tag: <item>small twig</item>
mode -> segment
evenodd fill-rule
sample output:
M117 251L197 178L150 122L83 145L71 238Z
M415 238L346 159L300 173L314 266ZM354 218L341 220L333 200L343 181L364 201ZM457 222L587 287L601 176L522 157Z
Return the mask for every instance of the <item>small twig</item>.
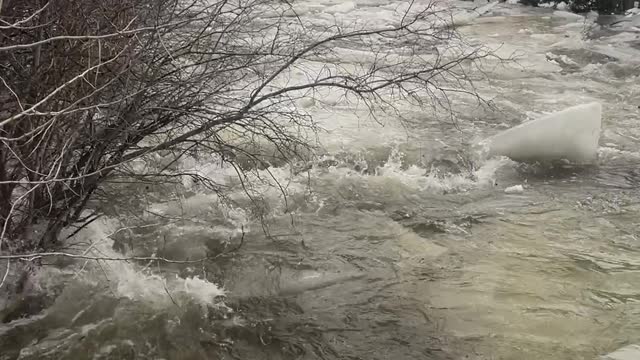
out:
M238 245L229 251L223 253L223 254L227 254L229 253L238 251L243 245L244 243L245 232L244 229L244 225L241 225L241 230L242 232L240 242Z
M19 97L15 92L7 83L4 78L0 76L0 79L5 87L8 89L15 98L18 105L21 111L24 111L24 108L21 101ZM1 1L0 4L1 6Z
M87 221L80 226L69 235L67 236L65 240L67 240L71 238L87 227L89 225L100 218L102 216L100 215L95 215L91 220Z
M166 278L162 283L164 289L166 293L174 305L179 308L179 306L178 304L170 293L166 285ZM160 267L158 262L158 271L160 271Z
M61 252L47 252L26 254L4 255L0 256L0 259L5 259L7 260L16 259L24 261L31 261L45 257L57 257L55 256L79 259L101 261L156 261L175 264L190 264L203 262L208 260L212 260L236 251L240 249L244 243L244 238L245 234L244 230L244 226L242 226L242 235L240 240L240 244L231 250L214 256L208 256L193 260L176 260L153 256L141 257L119 257L97 256L91 256L83 254L76 254Z
M186 19L178 22L146 27L142 27L137 29L125 30L102 35L67 35L55 36L31 43L21 44L17 44L8 46L0 47L0 52L10 51L23 49L27 49L57 41L72 41L101 40L130 35L134 35L138 33L156 31L162 28L167 28L195 21L196 19Z
M3 286L8 276L10 269L10 259L7 259L7 264L5 273L2 279L2 281L0 281L0 289Z
M216 258L214 257L205 257L195 260L174 260L161 257L118 257L96 256L91 256L79 254L74 254L62 252L43 252L41 253L6 255L0 256L0 259L17 259L25 261L33 261L33 260L45 257L54 257L56 256L80 259L102 261L159 261L168 263L183 264L197 263Z
M163 287L166 293L174 305L179 308L179 306L172 296L167 288L165 283L163 281Z
M74 278L80 275L81 272L83 271L90 260L87 259L79 270L75 273ZM96 243L91 243L89 247L83 252L83 255L88 253L95 247Z

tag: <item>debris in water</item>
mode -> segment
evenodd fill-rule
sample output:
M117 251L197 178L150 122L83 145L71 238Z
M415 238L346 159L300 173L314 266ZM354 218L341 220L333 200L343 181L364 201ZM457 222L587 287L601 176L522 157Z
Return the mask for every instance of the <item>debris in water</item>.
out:
M504 191L505 193L510 194L520 194L524 192L524 187L521 185L513 185L515 186L507 187Z

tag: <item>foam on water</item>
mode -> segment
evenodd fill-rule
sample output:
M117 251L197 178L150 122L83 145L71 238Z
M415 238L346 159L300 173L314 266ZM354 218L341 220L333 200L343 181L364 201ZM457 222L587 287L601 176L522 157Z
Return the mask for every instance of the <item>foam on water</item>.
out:
M93 282L102 282L106 279L109 286L116 295L145 303L149 305L160 307L170 306L174 303L195 302L204 307L209 306L215 307L221 305L220 297L225 296L225 291L217 285L199 277L182 278L177 276L166 276L152 272L150 266L156 263L150 263L143 267L127 261L100 261L99 263L89 260L84 262L79 262L75 273L81 280ZM70 241L82 241L94 243L83 255L110 258L121 258L125 256L113 249L113 241L109 238L109 234L114 232L116 225L115 221L106 220L93 222Z
M640 152L634 151L623 150L607 146L603 146L598 149L598 156L601 162L603 162L620 159L636 161L640 160Z
M410 165L406 170L402 169L402 164L403 154L396 149L394 149L385 164L377 170L377 175L395 179L407 186L423 191L441 192L442 191L464 191L493 184L496 170L511 161L504 158L492 159L481 164L478 168L466 173L456 174L441 174L437 171L433 169L427 170L415 165Z
M481 155L471 157L479 159L473 168L467 169L461 169L460 173L443 172L436 168L426 168L416 164L404 164L405 154L394 147L385 162L374 169L364 161L359 161L359 168L369 169L368 172L357 171L348 166L340 165L323 170L313 170L312 178L329 177L333 179L352 179L372 184L384 183L385 189L392 189L394 183L415 191L430 193L466 192L474 189L490 187L495 183L496 170L514 163L507 158L503 157L485 160Z

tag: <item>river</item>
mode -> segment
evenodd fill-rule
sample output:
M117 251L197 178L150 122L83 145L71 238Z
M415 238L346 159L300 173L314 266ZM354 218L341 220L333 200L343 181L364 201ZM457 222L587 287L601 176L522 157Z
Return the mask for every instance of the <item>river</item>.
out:
M253 215L241 185L205 159L196 165L229 183L234 206L224 206L218 195L201 189L160 201L152 195L144 206L163 217L143 216L136 220L114 219L94 224L76 240L92 243L92 254L118 256L116 249L144 255L152 252L174 258L194 258L223 247L222 238L238 249L209 262L146 267L142 264L56 260L33 276L32 288L46 294L36 314L0 325L0 359L476 359L591 359L640 340L640 151L640 81L640 36L631 28L620 32L594 25L594 17L503 3L459 29L469 42L494 46L503 56L517 54L518 64L487 63L475 87L496 106L491 108L466 103L456 105L461 114L456 125L409 110L407 115L418 121L401 124L389 118L381 124L359 117L349 103L339 101L310 110L325 130L318 135L324 152L308 171L293 171L287 165L264 170L283 185L283 190L257 181L254 189L262 195L259 205L269 213L267 232ZM586 167L519 164L506 159L481 159L470 143L544 113L591 101L603 103L603 124L598 164ZM383 23L391 1L304 1L297 2L305 19L372 19ZM523 184L523 193L508 194L504 188ZM105 237L115 231L115 245ZM479 6L462 1L460 7Z

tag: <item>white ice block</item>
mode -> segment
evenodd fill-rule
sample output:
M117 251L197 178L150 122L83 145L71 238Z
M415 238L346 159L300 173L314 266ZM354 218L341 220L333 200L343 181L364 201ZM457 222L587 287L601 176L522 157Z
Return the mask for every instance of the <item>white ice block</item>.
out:
M601 115L602 111L600 103L589 103L568 108L535 120L529 121L498 134L488 139L489 156L503 155L517 161L543 161L564 159L577 163L591 163L596 162L601 128Z
M636 360L640 359L640 345L630 345L617 350L616 351L601 357L601 360Z

